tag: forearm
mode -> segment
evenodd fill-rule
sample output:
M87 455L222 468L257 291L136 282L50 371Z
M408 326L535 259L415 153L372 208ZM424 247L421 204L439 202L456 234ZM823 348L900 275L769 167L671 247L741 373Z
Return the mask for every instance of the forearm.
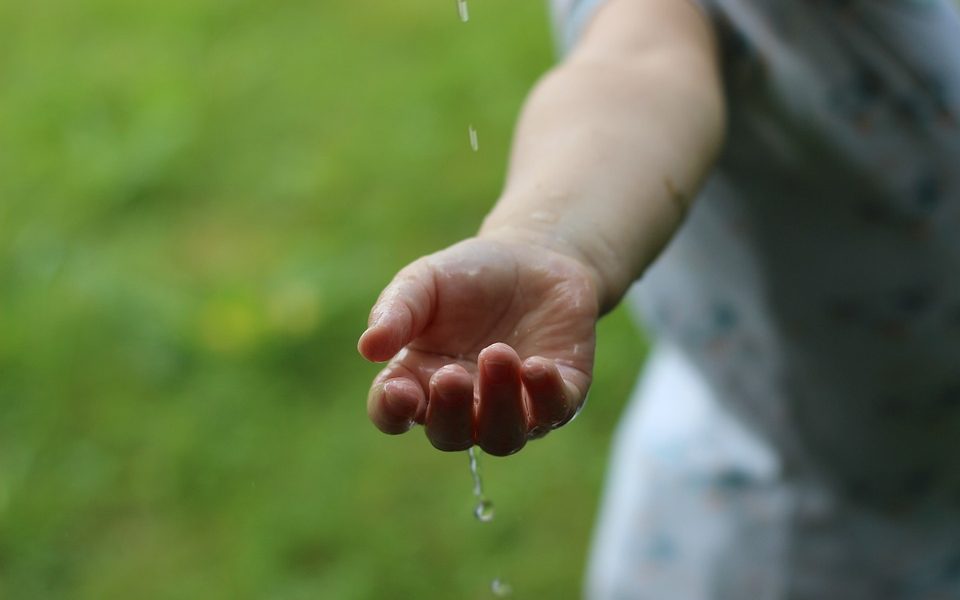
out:
M647 37L630 42L620 24L602 22L624 15L601 14L579 49L540 81L528 99L517 128L506 186L501 198L481 227L481 235L528 238L576 255L593 271L600 305L605 311L613 307L652 261L682 221L686 209L710 167L721 142L723 126L722 95L709 31L691 7L672 5L656 13L674 27L678 18L685 28L679 36L667 37L649 24ZM593 43L591 36L624 37L618 41Z

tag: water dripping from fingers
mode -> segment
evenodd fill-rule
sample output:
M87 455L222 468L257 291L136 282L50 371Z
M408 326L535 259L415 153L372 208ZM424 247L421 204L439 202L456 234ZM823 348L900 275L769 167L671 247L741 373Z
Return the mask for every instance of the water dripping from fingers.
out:
M474 515L477 520L484 523L492 521L494 517L494 507L492 502L486 498L483 492L482 481L480 476L476 452L475 448L471 446L468 450L469 465L473 482L473 493L477 502L474 511Z
M474 513L475 517L480 521L485 523L493 520L494 516L494 508L492 502L484 498L481 498L475 508Z
M479 471L477 452L475 446L468 449L469 466L473 484L473 495L476 502L473 512L476 519L482 523L488 523L494 520L494 505L484 494L482 481ZM490 590L495 597L503 598L512 596L513 589L503 578L497 577L490 583ZM477 131L471 123L468 127L468 135L470 146L473 152L479 152L479 143ZM457 0L458 12L461 21L465 23L469 21L469 12L467 0ZM457 355L458 362L464 361L464 355ZM473 277L480 273L471 271L468 276Z
M475 518L482 523L487 523L492 521L494 517L494 508L493 503L486 498L483 491L483 487L478 464L476 447L472 447L468 449L469 466L473 482L473 494L477 502L474 511ZM499 577L492 580L490 589L494 596L500 598L508 597L512 596L512 588L506 581Z

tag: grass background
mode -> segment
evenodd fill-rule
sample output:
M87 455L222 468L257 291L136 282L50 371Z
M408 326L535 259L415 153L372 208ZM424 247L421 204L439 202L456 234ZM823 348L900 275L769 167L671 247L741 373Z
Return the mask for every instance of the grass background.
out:
M0 498L0 598L486 599L495 574L512 582L517 598L575 598L578 590L611 434L645 348L620 310L600 323L597 378L589 405L574 424L507 459L482 458L481 468L498 516L489 526L473 521L467 456L433 451L420 431L396 438L379 435L365 420L365 390L378 367L364 363L354 351L370 305L390 276L406 262L471 234L498 193L513 120L527 88L553 61L545 9L539 0L476 0L468 24L459 23L455 0L254 2L249 0L81 1L0 2ZM480 153L469 149L467 124L479 130Z

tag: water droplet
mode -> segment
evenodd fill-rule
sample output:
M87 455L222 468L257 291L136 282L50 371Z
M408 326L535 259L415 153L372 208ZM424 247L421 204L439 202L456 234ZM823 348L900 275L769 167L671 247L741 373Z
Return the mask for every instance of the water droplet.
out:
M468 450L469 466L474 485L473 494L480 499L483 495L482 488L482 484L479 473L478 464L475 447L470 447Z
M465 22L469 21L469 13L467 4L467 0L457 0L458 4L458 9L461 21Z
M474 516L480 521L485 523L493 520L494 514L494 504L484 497L481 478L480 478L476 452L475 447L470 447L468 451L470 469L473 480L473 493L477 500L477 504L474 510Z
M479 148L478 141L478 137L477 132L471 124L468 129L470 144L471 147L474 152L477 152Z
M485 523L493 521L494 515L494 507L492 502L484 498L480 498L480 499L474 510L474 514L477 519L478 520Z
M495 578L491 583L491 592L497 597L507 597L512 595L512 587L506 582L499 578Z

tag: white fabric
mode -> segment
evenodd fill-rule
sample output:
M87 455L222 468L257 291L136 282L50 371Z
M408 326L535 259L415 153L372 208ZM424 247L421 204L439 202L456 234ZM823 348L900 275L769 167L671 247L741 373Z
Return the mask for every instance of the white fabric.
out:
M632 299L659 344L619 434L590 570L587 594L594 599L731 600L960 600L960 140L960 16L949 0L703 0L720 44L729 114L728 138L721 159L682 229L633 292ZM603 0L556 0L559 38L568 49Z

